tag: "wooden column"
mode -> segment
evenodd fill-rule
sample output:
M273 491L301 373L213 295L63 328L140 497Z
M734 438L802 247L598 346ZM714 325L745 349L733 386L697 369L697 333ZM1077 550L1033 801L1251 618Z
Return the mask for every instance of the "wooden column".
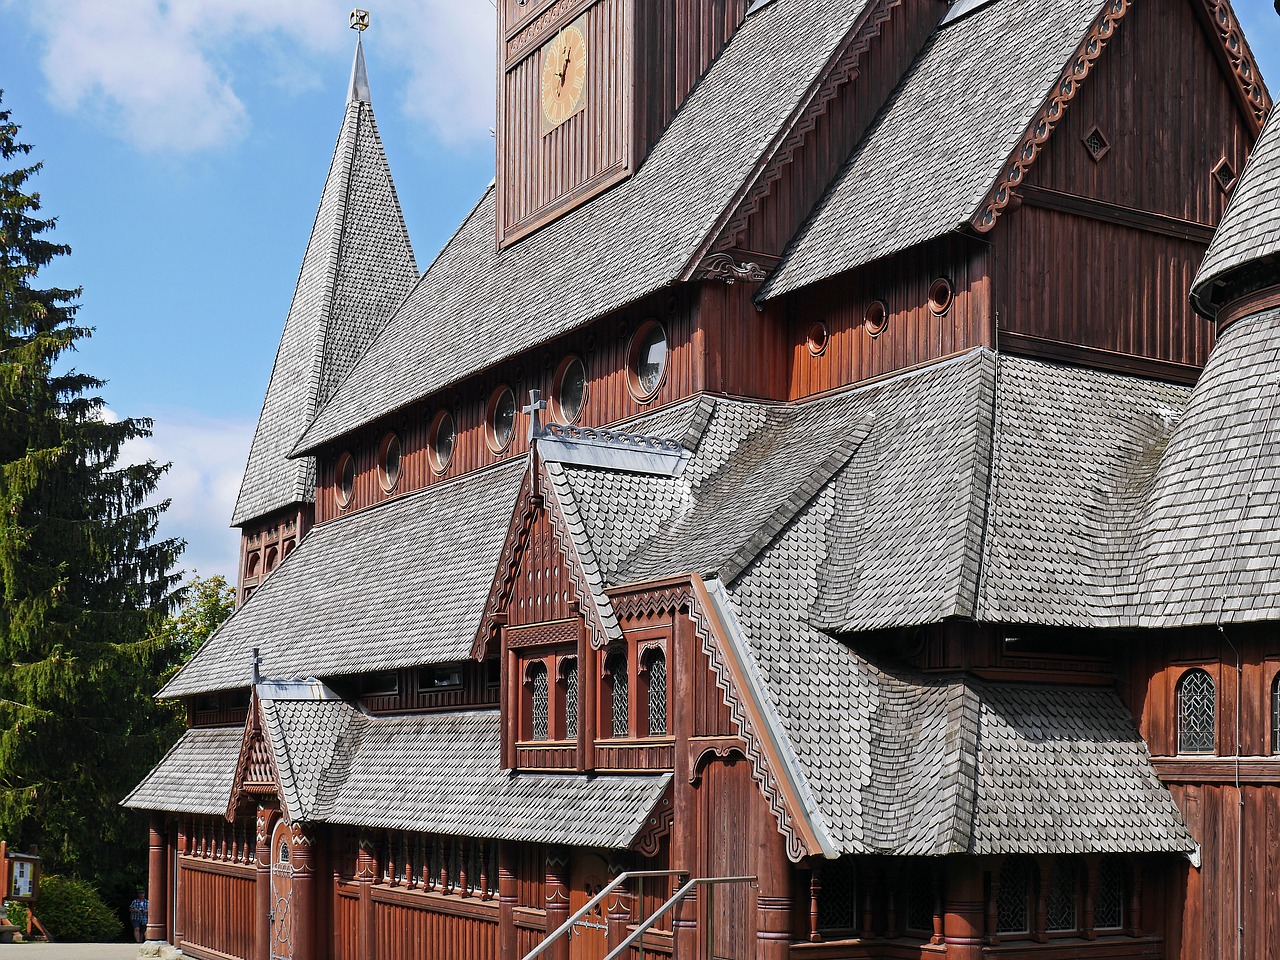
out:
M982 953L984 920L984 890L983 871L979 862L972 858L956 858L948 864L946 892L944 898L944 938L948 960L978 960Z
M569 891L570 880L568 850L557 853L548 853L546 859L546 888L545 898L546 920L546 930L549 935L567 921L570 914ZM569 960L569 941L567 937L563 937L544 955L550 960Z
M254 957L258 960L270 960L270 946L271 930L270 917L272 902L271 879L271 833L274 819L272 810L260 804L256 819L255 890L256 913Z
M631 881L621 885L605 900L603 912L606 924L606 940L609 951L615 948L626 938L627 926L632 920L632 902L637 903L636 912L644 907L631 893L641 881ZM607 868L611 877L616 877L626 869L626 863L612 857ZM649 879L650 884L657 882Z
M499 956L503 958L514 958L518 956L517 932L514 921L514 910L517 904L518 893L517 874L517 847L512 841L500 841L499 848L498 881L499 899Z
M150 816L148 874L148 893L149 909L145 937L149 941L160 941L165 939L167 922L168 884L167 870L168 860L164 815L159 812L152 812Z
M786 844L773 813L756 795L758 814L756 826L755 861L755 874L757 878L757 944L756 957L760 960L788 960L790 952L793 869L787 855Z
M174 897L175 907L172 922L173 933L172 942L176 949L181 949L182 945L184 922L182 892L182 880L181 857L187 853L189 841L188 832L188 821L179 819L176 850L178 854L178 861L172 880L174 888Z
M695 703L693 677L698 639L686 605L674 615L672 654L669 661L673 669L673 701L669 707L676 744L673 777L673 827L670 835L669 864L671 869L689 871L690 876L695 876L702 860L693 826L697 823L697 795L692 785L689 750L685 746L696 733L693 716ZM697 911L696 890L677 906L672 917L674 960L696 960L698 951L697 934ZM680 878L676 878L677 884L665 888L669 897L679 885Z
M356 879L359 884L358 930L357 935L362 957L372 957L374 949L374 936L372 916L372 887L378 878L380 870L374 836L366 831L361 830L359 835L356 871Z
M314 826L294 823L290 829L290 852L292 860L292 889L289 909L294 916L290 930L293 940L293 960L317 960L316 945L319 938L315 929L316 919L315 901L316 897L316 881L314 847Z
M822 885L822 860L814 857L811 867L809 888L809 942L822 942L823 938L819 930L820 920L820 904Z

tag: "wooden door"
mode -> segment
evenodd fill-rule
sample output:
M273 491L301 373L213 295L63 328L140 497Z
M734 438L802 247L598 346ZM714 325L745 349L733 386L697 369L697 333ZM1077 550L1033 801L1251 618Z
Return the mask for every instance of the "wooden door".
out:
M570 884L570 915L574 915L604 888L612 879L606 861L598 855L586 853L577 853L572 861ZM602 900L575 925L570 941L570 960L600 960L608 953L605 911L605 901Z
M291 832L287 824L281 821L274 830L271 851L271 869L270 956L271 960L293 960L293 947L294 939L292 902L293 886L293 874L292 853L290 844Z
M758 791L752 779L748 760L739 756L732 756L725 761L714 761L704 770L700 792L701 821L703 830L704 877L753 876L755 864L752 854L752 826L755 822ZM755 960L755 889L747 884L719 884L699 890L699 944L710 944L710 954L703 945L699 954L708 960Z

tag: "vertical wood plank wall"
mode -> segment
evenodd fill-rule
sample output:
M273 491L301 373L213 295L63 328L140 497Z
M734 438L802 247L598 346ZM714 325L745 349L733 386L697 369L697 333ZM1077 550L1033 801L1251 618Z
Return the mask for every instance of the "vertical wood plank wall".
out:
M183 948L191 956L202 957L202 948L218 959L235 958L239 960L254 960L253 941L255 925L255 870L253 866L206 862L183 856L179 858L178 908L183 936Z

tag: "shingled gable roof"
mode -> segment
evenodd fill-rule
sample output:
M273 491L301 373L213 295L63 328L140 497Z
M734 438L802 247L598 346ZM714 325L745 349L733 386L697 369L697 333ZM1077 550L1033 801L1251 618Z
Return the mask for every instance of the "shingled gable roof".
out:
M243 731L239 726L189 729L121 803L126 807L216 816L225 815L242 743Z
M294 450L295 457L312 450L361 425L675 282L850 28L857 23L868 0L787 0L769 4L747 19L695 89L636 174L599 197L506 249L495 249L495 197L490 188Z
M1215 286L1236 271L1264 260L1270 260L1275 273L1280 276L1280 139L1280 112L1273 109L1261 136L1237 184L1192 285L1192 298L1198 309L1209 315L1214 315L1221 298L1215 295Z
M938 30L808 221L793 240L779 267L761 290L761 298L774 298L970 224L1047 97L1056 91L1056 81L1088 33L1092 23L1111 12L1113 0L997 0Z
M236 527L277 509L314 499L314 460L287 460L291 448L418 278L417 267L371 106L362 46L357 46L345 115L284 328L231 522Z

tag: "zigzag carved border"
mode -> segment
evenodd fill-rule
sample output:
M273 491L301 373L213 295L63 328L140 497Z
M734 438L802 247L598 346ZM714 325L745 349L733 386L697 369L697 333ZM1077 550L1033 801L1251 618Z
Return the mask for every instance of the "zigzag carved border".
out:
M1089 74L1122 20L1132 5L1133 0L1110 0L1094 23L1069 64L1060 75L1047 101L1034 116L1018 146L1007 161L1000 176L970 223L977 232L985 233L993 229L1000 214L1011 202L1013 189L1019 185L1079 90L1081 83Z
M711 255L700 252L691 276L701 277L717 264L710 257L733 249L741 242L751 216L757 213L783 174L842 88L860 74L862 58L902 0L879 0L844 39L832 58L829 66L816 82L816 87L785 129L780 142L767 153L746 187L726 210L731 215L711 232Z
M794 826L775 776L769 767L759 738L748 721L745 709L734 687L718 646L713 637L706 613L697 601L690 603L691 617L704 654L707 658L739 735L746 747L745 753L751 765L753 777L778 822L780 830L786 840L788 856L793 862L799 862L809 853Z
M1250 49L1244 39L1242 29L1228 0L1202 0L1203 6L1220 40L1229 67L1238 85L1240 94L1252 117L1255 135L1259 133L1273 104L1263 83L1261 73Z
M547 501L547 508L556 545L566 559L571 579L580 603L585 612L590 646L596 650L604 649L610 639L606 630L596 596L581 565L580 557L567 529L567 524L562 514L559 500L554 494Z
M484 658L488 644L497 638L500 627L496 615L508 606L519 569L540 504L534 493L530 471L526 471L518 497L518 512L513 515L484 608L479 629L472 648L472 658L479 660Z
M690 601L692 594L687 585L682 585L656 590L610 597L615 615L620 618L634 619L640 617L673 612Z

